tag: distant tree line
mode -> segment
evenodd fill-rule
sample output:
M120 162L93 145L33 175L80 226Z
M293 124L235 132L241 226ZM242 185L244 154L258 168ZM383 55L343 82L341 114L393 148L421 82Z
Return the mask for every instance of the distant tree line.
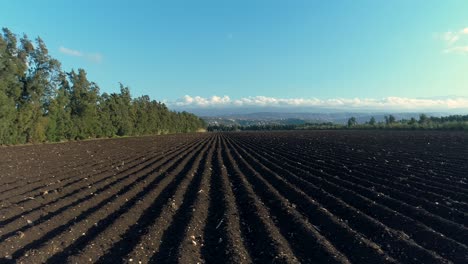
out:
M266 130L290 130L294 129L298 126L297 125L289 124L266 124L262 125L209 125L207 129L207 130L211 132L222 131L245 131Z
M347 124L338 124L330 122L297 124L298 125L290 124L286 125L276 124L254 125L243 126L239 125L209 125L207 129L210 131L246 131L269 130L319 130L342 129L372 129L417 130L463 130L468 131L468 115L453 115L442 117L427 116L426 114L421 114L418 120L415 118L397 120L396 116L390 115L385 116L383 122L377 122L375 118L371 117L369 121L359 124L355 117L350 117L347 122Z
M339 124L335 124L331 122L325 122L323 123L316 123L294 124L272 124L252 125L248 125L244 126L240 125L209 125L207 129L209 131L263 131L284 130L294 130L319 129L323 130L328 129L339 129L345 127Z
M81 69L68 72L62 71L60 62L49 55L46 45L39 36L33 43L25 34L20 39L8 29L4 27L0 35L0 144L9 144L83 139L105 137L159 134L182 132L192 132L205 127L204 121L191 113L170 111L165 104L152 100L147 96L132 98L128 87L120 84L120 93L101 94L98 84L88 80L85 70Z
M348 118L347 128L360 129L394 129L417 130L468 130L468 115L452 115L440 117L428 116L425 114L420 114L419 119L414 118L408 119L403 119L397 120L395 116L391 115L384 116L384 122L376 122L375 118L373 117L368 121L362 124L359 124L354 117Z

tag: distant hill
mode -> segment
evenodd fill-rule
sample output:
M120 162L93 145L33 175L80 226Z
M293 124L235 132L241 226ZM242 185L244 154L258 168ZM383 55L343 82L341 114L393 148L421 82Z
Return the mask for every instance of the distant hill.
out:
M275 124L280 124L284 125L289 124L319 123L326 122L330 122L340 124L346 124L350 117L355 117L359 124L370 120L371 116L375 118L377 122L384 121L384 117L391 114L395 116L397 120L404 119L419 118L420 113L394 113L376 112L372 113L352 112L339 112L317 113L298 112L294 113L284 112L256 112L252 113L223 114L208 116L202 116L202 119L209 125L252 125ZM430 116L438 117L448 115L445 113L441 113L433 112L431 113L424 113Z

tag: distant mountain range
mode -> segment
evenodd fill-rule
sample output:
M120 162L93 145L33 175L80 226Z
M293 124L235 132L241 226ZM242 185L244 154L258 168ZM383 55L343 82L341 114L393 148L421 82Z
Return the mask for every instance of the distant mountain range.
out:
M468 114L468 104L466 108L448 109L442 111L433 109L409 110L377 110L362 108L358 108L354 109L350 108L345 109L341 108L300 106L289 107L271 106L252 106L234 107L230 106L210 107L175 107L175 110L181 111L184 110L195 114L203 118L208 124L215 125L219 124L228 125L248 125L271 124L293 124L316 123L330 122L338 124L346 124L350 117L355 117L359 124L370 120L371 116L375 118L377 122L384 121L386 115L394 115L397 120L414 118L418 119L421 113L431 116L437 117L460 114L464 115ZM432 99L446 99L445 97L431 98Z
M345 124L350 117L355 117L360 124L370 120L371 116L375 118L377 122L385 120L385 116L391 114L395 116L397 120L404 119L419 118L420 113L396 113L374 112L332 112L324 113L294 112L290 113L286 112L257 112L253 113L221 114L217 115L213 113L209 116L200 116L210 125L245 125L274 124L295 124L314 123L331 122L339 124ZM435 116L437 117L449 115L448 113L436 112L425 113L430 116Z

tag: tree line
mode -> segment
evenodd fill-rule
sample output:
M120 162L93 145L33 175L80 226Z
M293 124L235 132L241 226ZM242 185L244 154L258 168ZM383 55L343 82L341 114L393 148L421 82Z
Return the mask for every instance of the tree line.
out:
M147 96L132 98L129 88L120 83L120 93L100 93L100 88L96 83L88 80L85 69L72 70L68 72L61 70L61 63L50 56L44 41L39 37L32 41L25 35L18 37L7 28L3 28L0 34L0 144L14 144L21 143L72 140L105 137L159 134L183 132L193 132L205 127L204 121L191 113L170 111L165 104L151 99Z
M439 117L428 116L425 114L421 114L418 119L415 118L398 120L394 115L390 115L384 116L384 120L378 123L375 118L371 116L370 120L360 124L355 117L350 117L347 122L347 124L339 124L331 122L297 124L272 124L250 125L243 126L235 124L233 125L209 125L207 129L210 131L256 131L289 130L326 130L349 129L372 129L415 130L463 130L468 131L468 115L454 115Z
M240 125L236 124L230 125L221 124L217 125L208 125L207 130L211 132L217 132L221 131L225 132L234 131L264 131L287 130L320 130L341 129L345 128L343 125L330 122L324 122L320 123L315 123L293 124L262 124L244 125Z
M377 122L375 118L371 116L370 120L360 124L357 122L355 117L349 118L347 124L346 128L365 129L400 129L423 130L468 130L468 115L452 115L439 117L429 116L425 114L420 114L418 119L414 118L408 119L403 119L397 120L396 116L390 115L383 116L385 121Z

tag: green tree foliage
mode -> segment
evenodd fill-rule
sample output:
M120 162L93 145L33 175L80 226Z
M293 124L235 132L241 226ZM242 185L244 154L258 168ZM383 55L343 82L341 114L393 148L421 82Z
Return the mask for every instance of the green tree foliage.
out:
M369 123L369 125L374 126L376 123L376 119L373 117L371 117Z
M179 113L171 111L162 103L152 100L147 96L132 99L129 88L120 83L120 93L100 94L98 84L88 80L85 69L73 70L69 72L62 71L60 62L51 57L45 44L41 38L36 38L34 43L25 35L18 39L8 28L3 28L0 37L0 144L7 144L69 140L102 137L145 135L184 132L193 132L206 127L205 123L193 114L183 112Z
M390 116L385 117L387 122L383 123L382 122L376 123L372 122L372 120L363 124L357 124L353 118L349 119L347 124L338 124L330 122L326 123L315 123L295 124L283 125L275 124L253 125L240 125L236 124L226 125L210 124L207 129L209 131L229 131L258 130L324 130L355 129L374 129L397 130L461 130L468 131L468 115L455 115L440 117L429 117L422 114L424 122L419 122L414 118L407 120L403 119L398 121Z
M116 134L120 136L133 134L134 116L134 109L132 106L132 99L130 93L129 88L124 86L120 83L120 94L113 93L109 96L105 102L110 112L109 118L111 122L112 126L116 128Z
M97 104L99 95L99 88L95 83L88 81L85 70L79 69L77 74L73 69L68 75L71 84L70 91L70 101L71 119L74 126L72 129L72 139L78 139L93 138L100 134L99 132L100 127L97 108Z
M47 117L51 103L55 97L58 81L58 77L60 73L60 63L49 55L45 44L39 37L35 40L35 48L25 35L21 40L22 51L27 60L28 68L24 77L21 96L19 101L19 105L20 135L20 141L33 142L41 142L46 140L46 132L49 121Z
M70 97L70 89L66 74L61 72L58 77L58 86L55 91L55 95L50 101L47 114L48 120L48 125L46 133L46 137L48 141L59 141L62 139L70 139L72 136L71 132L73 125L71 120Z
M100 122L101 128L100 134L99 137L111 137L115 135L117 135L117 128L113 126L112 119L111 121L111 116L113 115L112 111L110 107L110 95L106 93L104 93L99 99L98 110L98 114Z
M429 121L429 117L425 114L421 114L419 118L419 124L424 125L428 123Z
M358 124L356 119L355 117L351 117L350 119L349 117L347 124L348 122L348 127L352 127Z
M386 125L390 125L395 123L396 121L396 120L395 116L391 115L387 116L384 116L385 122Z
M14 143L18 142L18 134L21 128L18 124L19 120L18 111L27 68L27 51L24 50L25 47L18 47L18 41L16 36L11 31L4 27L0 36L0 142L9 143Z

